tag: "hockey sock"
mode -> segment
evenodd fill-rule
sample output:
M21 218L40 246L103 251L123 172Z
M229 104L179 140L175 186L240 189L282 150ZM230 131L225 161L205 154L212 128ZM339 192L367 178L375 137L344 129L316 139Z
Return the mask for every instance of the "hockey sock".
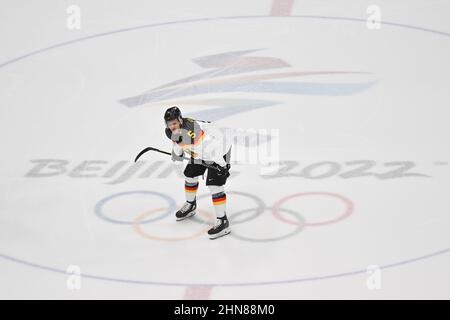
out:
M225 216L226 212L226 195L224 191L218 193L212 194L212 200L217 218L222 218Z
M198 177L194 178L185 177L185 193L186 201L189 202L195 202L199 183L198 181Z

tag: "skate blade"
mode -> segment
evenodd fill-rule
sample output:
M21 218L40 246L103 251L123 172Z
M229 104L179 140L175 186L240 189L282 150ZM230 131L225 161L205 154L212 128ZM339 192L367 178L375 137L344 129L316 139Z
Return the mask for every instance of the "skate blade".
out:
M232 231L228 228L226 229L225 229L218 233L213 235L209 235L210 239L213 240L226 235L230 233Z
M196 212L194 211L192 212L191 212L187 215L184 217L178 218L177 216L176 221L181 221L188 218L193 216L193 214L194 216Z

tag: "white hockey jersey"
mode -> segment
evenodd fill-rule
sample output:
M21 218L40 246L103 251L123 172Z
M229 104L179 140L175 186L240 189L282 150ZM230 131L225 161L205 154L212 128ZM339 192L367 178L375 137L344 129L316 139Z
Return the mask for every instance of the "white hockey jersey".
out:
M221 166L225 166L227 162L225 161L224 157L231 148L232 140L229 130L225 128L221 128L212 123L200 122L190 118L183 118L183 122L181 132L182 139L178 142L173 141L173 152L179 156L185 153L190 157L195 159L202 160L207 162L211 161L216 163Z

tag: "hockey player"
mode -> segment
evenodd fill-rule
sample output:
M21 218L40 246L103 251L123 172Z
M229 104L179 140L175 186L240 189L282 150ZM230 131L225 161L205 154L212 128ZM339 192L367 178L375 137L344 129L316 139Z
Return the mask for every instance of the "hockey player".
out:
M226 196L224 186L229 175L231 148L231 144L226 134L222 131L211 124L188 118L183 118L180 110L176 105L166 110L164 117L167 137L173 141L172 156L172 161L183 161L183 157L185 153L190 156L190 160L184 171L185 179L185 193L186 203L176 213L177 222L193 216L197 207L196 196L199 183L199 176L203 176L207 169L207 177L206 184L210 192L215 210L217 220L215 224L208 232L210 239L215 239L230 233L229 222L226 215ZM209 165L208 169L204 164Z

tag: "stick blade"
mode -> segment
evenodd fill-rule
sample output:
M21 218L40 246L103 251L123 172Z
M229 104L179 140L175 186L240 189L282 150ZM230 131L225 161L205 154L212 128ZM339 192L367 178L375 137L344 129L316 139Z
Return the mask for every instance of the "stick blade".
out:
M138 162L136 161L145 153L149 151L155 149L151 147L147 147L145 148L141 151L139 153L135 158L134 162Z

